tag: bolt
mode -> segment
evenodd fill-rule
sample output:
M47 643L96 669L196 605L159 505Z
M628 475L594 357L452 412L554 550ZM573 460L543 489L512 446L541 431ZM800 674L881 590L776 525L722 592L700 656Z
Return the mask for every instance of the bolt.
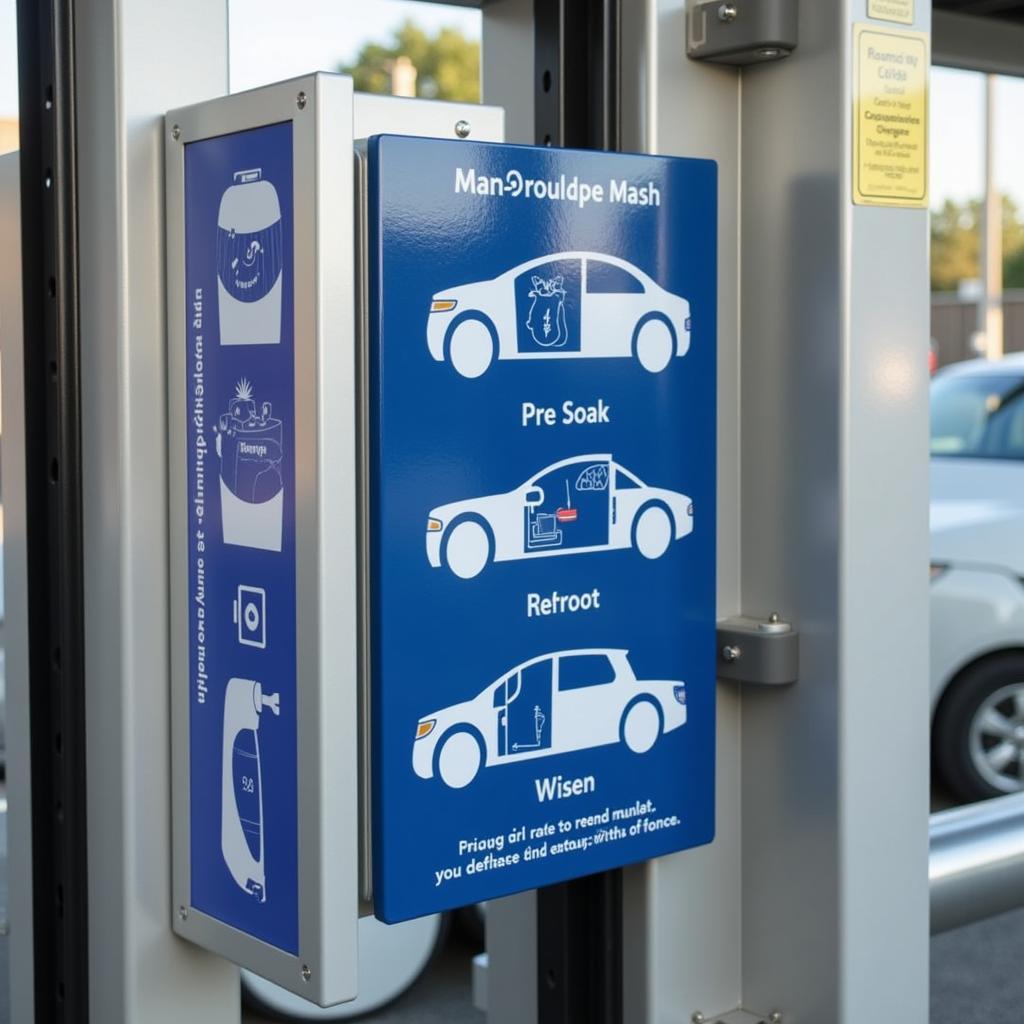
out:
M720 21L724 23L730 23L736 20L738 14L738 10L735 4L731 3L722 3L718 9L717 16Z
M772 624L776 624L780 621L780 617L777 612L773 612L769 615L768 622Z
M304 91L300 91L297 95L296 100L296 104L299 110L305 109L307 102L307 95Z
M764 47L758 50L758 56L764 59L776 59L781 57L785 54L782 49L775 47Z
M691 1024L705 1024L706 1018L702 1011L696 1010L691 1015Z
M774 1010L769 1014L768 1019L769 1024L783 1024L783 1015L779 1010Z
M180 139L181 134L181 130L179 125L176 124L172 126L171 132L172 138L176 141Z
M301 969L301 976L303 981L307 983L311 980L312 972L308 965L304 964Z
M741 655L741 650L739 646L735 645L726 645L722 650L722 657L724 661L731 663L737 661Z
M188 908L183 905L179 907L178 912L179 918L183 921L187 920L189 913Z
M455 134L461 139L467 138L470 134L471 130L471 126L469 122L461 118L454 126Z

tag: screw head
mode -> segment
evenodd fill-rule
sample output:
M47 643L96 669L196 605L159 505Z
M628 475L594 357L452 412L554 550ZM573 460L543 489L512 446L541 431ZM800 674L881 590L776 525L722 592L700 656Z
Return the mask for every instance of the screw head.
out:
M724 661L731 663L737 661L741 655L741 650L739 646L732 644L734 645L726 645L722 650L722 657Z
M783 1016L781 1012L777 1010L770 1012L768 1018L769 1024L783 1024Z
M180 125L174 124L171 129L171 134L172 138L176 141L180 139L181 133Z
M737 6L733 3L723 3L718 7L717 16L720 21L726 23L730 23L736 20L738 13Z
M188 908L183 905L181 905L178 910L178 914L179 918L183 921L187 920L189 913Z
M301 976L303 981L307 983L311 980L312 972L309 966L303 963L301 970Z
M456 122L454 128L455 134L462 139L467 138L470 134L471 130L471 126L469 122L463 119Z
M691 1015L691 1024L705 1024L706 1018L702 1011L696 1010Z
M296 105L299 110L304 110L307 104L307 95L305 91L301 91L297 94L296 101Z
M763 47L758 50L758 56L764 59L776 59L784 56L784 52L782 49L775 47Z

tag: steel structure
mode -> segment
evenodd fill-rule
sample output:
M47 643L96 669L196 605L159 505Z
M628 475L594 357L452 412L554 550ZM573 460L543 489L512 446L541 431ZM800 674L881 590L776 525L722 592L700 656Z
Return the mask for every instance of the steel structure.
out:
M921 660L927 626L926 213L851 204L852 27L868 18L867 0L801 4L797 50L785 60L737 71L686 58L686 0L492 1L484 7L484 100L506 108L507 139L709 157L719 162L719 618L779 612L801 630L800 681L788 688L719 683L717 837L713 845L551 891L501 900L488 910L490 1021L754 1020L839 1021L927 1018L928 869L927 684ZM34 901L17 892L10 911L15 935L34 934L13 957L15 1019L171 1022L190 1018L217 1024L239 1021L237 970L171 934L171 889L163 158L163 113L227 92L227 3L124 0L55 1L21 7L23 123L22 212L42 229L24 236L24 333L4 327L5 494L8 589L29 585L28 621L8 612L10 723L32 721L31 747L11 734L12 831L10 863L19 880L33 875ZM952 812L931 822L933 931L1009 905L997 895L1019 877L1020 808L1008 798L975 811ZM935 58L945 64L1020 72L1019 5L978 2L935 15ZM929 5L917 2L913 30L930 32ZM0 227L6 239L17 229L5 202ZM31 672L31 688L17 682L16 665ZM1004 17L995 32L977 13Z

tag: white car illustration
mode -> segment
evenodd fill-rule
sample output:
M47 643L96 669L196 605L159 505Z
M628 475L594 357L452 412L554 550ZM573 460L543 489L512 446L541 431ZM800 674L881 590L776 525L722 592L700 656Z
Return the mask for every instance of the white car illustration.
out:
M623 649L586 649L550 653L522 663L485 688L477 697L421 717L417 726L412 755L413 771L424 780L439 776L448 787L463 788L475 780L480 768L622 742L634 753L647 753L662 735L687 723L686 684L678 681L638 681ZM538 780L538 798L543 799L544 780Z
M567 252L544 256L516 266L492 280L461 285L437 292L432 300L427 330L429 352L437 362L448 360L459 374L468 378L480 377L496 359L636 357L645 369L655 374L669 366L673 356L684 356L690 345L691 323L689 301L664 290L640 269L617 257L592 252Z
M447 566L456 576L467 580L479 574L490 562L634 547L645 557L655 560L667 551L672 541L688 535L693 529L693 504L685 494L649 486L605 454L576 456L548 466L511 492L447 503L431 510L427 519L426 546L428 560L433 567Z

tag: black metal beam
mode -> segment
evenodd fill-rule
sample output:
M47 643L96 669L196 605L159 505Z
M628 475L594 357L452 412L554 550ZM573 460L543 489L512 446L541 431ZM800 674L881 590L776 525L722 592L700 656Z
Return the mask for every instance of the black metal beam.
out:
M537 144L608 150L620 149L620 44L621 0L535 0L535 135Z
M88 1021L88 958L86 793L79 341L73 0L19 0L17 8L21 144L20 155L24 336L29 671L31 743L34 940L36 1021L66 1023Z
M544 145L617 151L621 145L620 54L621 0L534 0L535 48L535 142ZM622 872L616 870L537 890L538 1024L623 1024Z

